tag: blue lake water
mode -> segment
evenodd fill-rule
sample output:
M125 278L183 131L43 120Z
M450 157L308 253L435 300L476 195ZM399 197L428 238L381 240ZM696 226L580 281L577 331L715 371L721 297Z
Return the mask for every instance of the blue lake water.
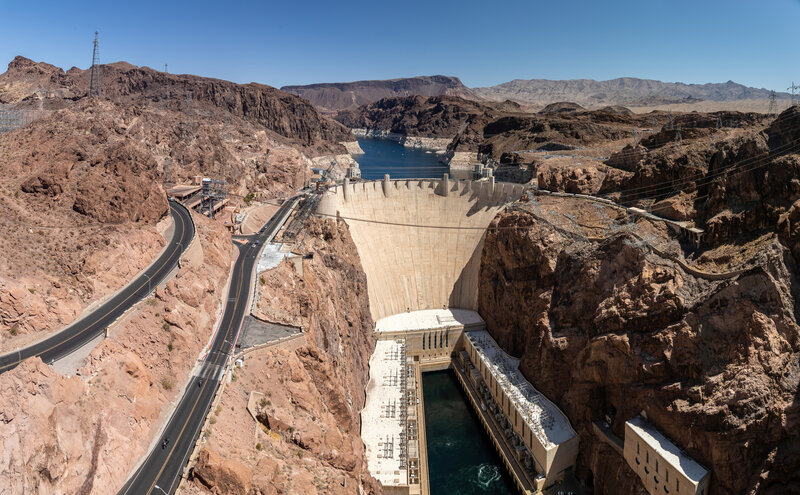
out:
M517 495L518 493L494 448L467 400L453 372L448 371L429 372L422 375L430 482L431 495Z
M361 171L362 178L369 180L383 179L384 174L388 174L393 178L441 178L443 174L448 172L448 167L438 161L440 157L436 153L406 148L395 141L380 139L357 139L365 154L356 157Z

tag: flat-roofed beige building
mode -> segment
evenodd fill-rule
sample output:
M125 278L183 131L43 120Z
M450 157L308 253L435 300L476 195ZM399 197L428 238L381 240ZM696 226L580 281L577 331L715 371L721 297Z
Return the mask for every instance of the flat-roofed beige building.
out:
M465 366L475 387L486 396L487 390L490 402L487 406L499 421L517 452L517 457L525 464L527 456L532 456L538 475L545 478L543 486L549 486L561 478L566 470L575 464L579 448L579 436L572 428L568 419L559 408L531 385L518 370L519 361L505 353L485 330L464 332L464 341L463 359L468 359L472 366Z
M446 369L450 366L452 353L463 332L467 330L479 330L485 328L485 323L477 312L469 310L452 308L454 309L430 309L402 313L383 318L376 323L375 333L378 340L404 338L407 346L407 353L418 360L423 372Z
M637 473L649 494L684 495L708 495L709 491L710 473L665 436L642 416L638 416L625 423L624 457L633 470Z

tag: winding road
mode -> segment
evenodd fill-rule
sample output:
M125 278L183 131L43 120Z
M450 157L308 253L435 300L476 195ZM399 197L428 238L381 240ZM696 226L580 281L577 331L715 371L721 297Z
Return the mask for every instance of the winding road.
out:
M178 266L181 256L194 237L194 225L188 210L179 203L169 200L170 209L174 224L174 232L169 244L156 261L125 287L95 310L57 333L41 341L0 357L0 373L10 370L27 358L37 356L47 363L61 358L75 351L101 334L130 308L146 297Z
M178 405L173 412L158 441L137 470L119 492L124 495L173 493L177 487L220 383L233 350L247 309L253 270L263 244L271 240L286 220L298 201L296 197L285 202L270 220L258 233L251 236L245 245L237 244L239 251L233 270L225 309L208 353L199 370L190 380Z

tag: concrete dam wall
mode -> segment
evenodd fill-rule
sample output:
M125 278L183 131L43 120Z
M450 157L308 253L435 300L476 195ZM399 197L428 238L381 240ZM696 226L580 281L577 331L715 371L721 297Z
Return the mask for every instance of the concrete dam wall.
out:
M446 179L392 180L387 178L381 181L346 183L327 192L320 202L318 212L324 215L339 215L347 222L366 274L372 316L375 321L394 314L425 309L458 308L477 310L478 278L485 231L494 216L507 203L522 196L523 186L518 184L450 180Z

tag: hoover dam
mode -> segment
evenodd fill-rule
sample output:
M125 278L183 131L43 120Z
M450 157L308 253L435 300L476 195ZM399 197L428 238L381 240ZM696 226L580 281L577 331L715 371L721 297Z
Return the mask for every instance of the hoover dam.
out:
M486 229L497 212L506 204L519 198L524 191L520 184L497 184L492 181L481 182L452 180L446 176L442 179L392 180L387 176L381 181L350 183L331 189L320 201L319 214L330 216L339 216L347 222L367 276L371 312L374 320L411 311L448 308L477 310L477 285L481 251Z
M562 479L577 457L578 437L561 411L527 382L516 370L516 361L501 350L488 335L478 310L478 279L485 236L492 219L506 205L519 199L525 190L521 184L497 183L493 179L478 181L451 180L446 173L441 179L413 179L391 180L388 174L380 181L346 182L327 191L319 202L318 215L343 219L348 225L366 275L370 309L375 324L376 347L369 364L370 375L362 417L362 432L371 474L382 483L385 493L430 493L421 373L452 368L521 494L536 493Z

